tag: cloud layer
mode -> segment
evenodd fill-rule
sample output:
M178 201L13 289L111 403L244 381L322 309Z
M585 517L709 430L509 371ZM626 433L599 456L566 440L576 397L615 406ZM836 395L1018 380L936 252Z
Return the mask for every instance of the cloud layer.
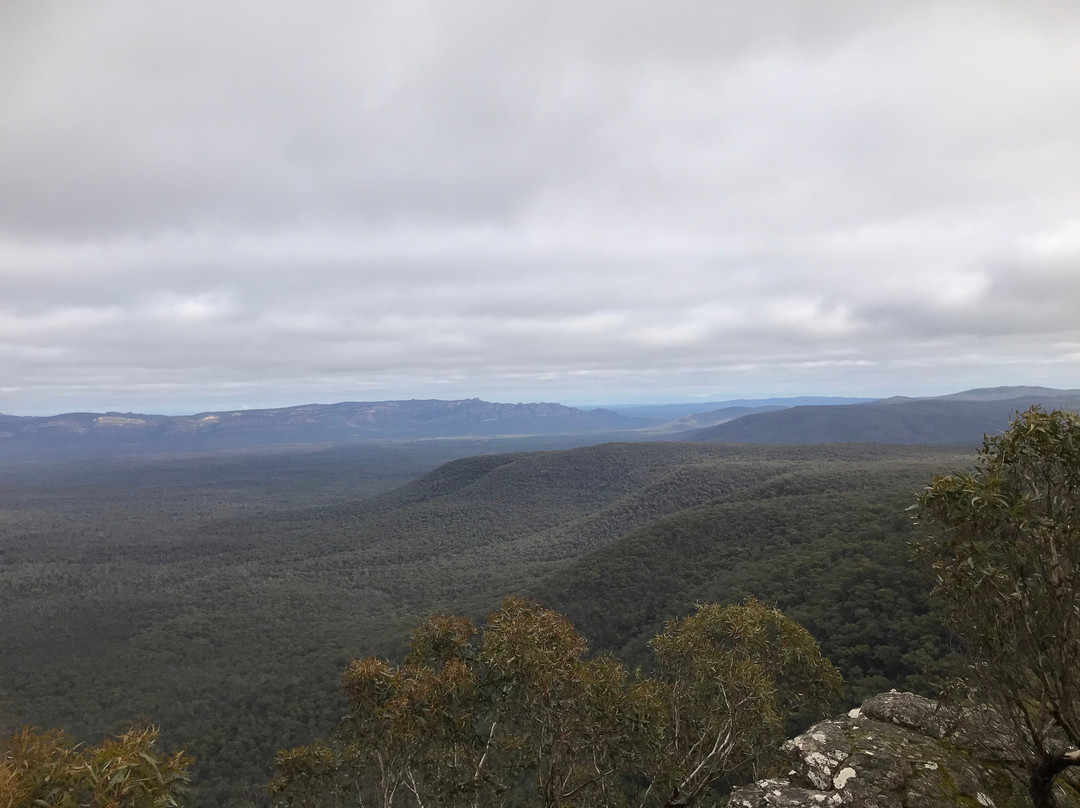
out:
M935 393L979 385L1032 383L1076 388L1080 374L1080 13L1072 2L982 3L486 3L236 2L9 4L0 9L0 281L0 411L26 414L104 408L168 411L353 399L444 397L578 401L717 399L750 395Z

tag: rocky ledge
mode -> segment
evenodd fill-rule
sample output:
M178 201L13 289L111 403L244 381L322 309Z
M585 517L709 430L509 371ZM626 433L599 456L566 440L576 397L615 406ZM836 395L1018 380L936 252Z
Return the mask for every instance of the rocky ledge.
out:
M782 752L790 770L786 777L760 781L732 792L729 808L833 808L840 805L864 808L953 808L957 806L1008 808L1032 806L1018 752L1005 740L1007 734L995 712L984 708L957 710L911 693L892 692L873 697L848 715L824 721L784 745ZM1061 808L1080 808L1080 794L1074 782L1061 782L1057 792Z

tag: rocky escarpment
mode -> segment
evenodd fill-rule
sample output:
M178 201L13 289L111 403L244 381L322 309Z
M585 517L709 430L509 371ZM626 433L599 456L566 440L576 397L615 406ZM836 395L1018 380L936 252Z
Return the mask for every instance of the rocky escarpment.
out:
M784 778L763 780L732 792L729 808L833 808L847 805L862 808L953 808L957 806L992 808L1014 808L1032 805L1026 789L1026 778L1017 752L997 716L989 708L950 709L914 694L893 692L873 697L848 715L824 721L784 745L782 750L790 770ZM1078 783L1061 780L1057 789L1060 806L1080 807Z
M584 410L553 403L498 403L472 399L451 401L421 400L316 404L270 409L207 412L186 416L149 415L134 413L73 413L41 417L0 415L0 452L8 455L61 454L90 450L155 451L248 447L286 443L334 443L369 439L385 440L513 435L583 434L621 431L655 425L653 420L626 417L605 409Z

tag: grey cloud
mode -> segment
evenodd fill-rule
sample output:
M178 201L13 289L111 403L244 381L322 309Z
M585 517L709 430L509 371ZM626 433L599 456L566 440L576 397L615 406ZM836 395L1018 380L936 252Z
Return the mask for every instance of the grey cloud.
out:
M835 142L827 114L850 98L836 81L857 82L839 58L840 77L830 74L828 56L872 21L852 3L829 15L782 3L760 14L642 4L634 14L597 5L591 15L574 7L402 5L414 13L387 11L385 5L280 7L255 16L235 4L191 4L153 9L116 3L93 9L67 9L22 26L21 59L7 74L12 124L4 132L5 175L18 202L3 209L4 219L50 232L115 227L189 226L231 221L258 228L314 219L495 219L522 214L533 202L583 176L596 189L673 191L682 196L679 173L700 171L699 159L714 161L733 193L765 184L769 164L784 170L821 156L814 138L787 140L783 126L829 127L824 143ZM54 42L49 50L33 46L41 37Z
M0 9L0 177L0 411L56 407L79 396L167 402L242 398L286 404L295 395L398 397L421 393L589 398L802 392L887 393L1039 380L1070 386L1080 366L1074 313L1080 300L1080 156L1074 142L1080 127L1080 14L1071 3L797 3L661 3L276 3L254 10L246 3L9 4Z

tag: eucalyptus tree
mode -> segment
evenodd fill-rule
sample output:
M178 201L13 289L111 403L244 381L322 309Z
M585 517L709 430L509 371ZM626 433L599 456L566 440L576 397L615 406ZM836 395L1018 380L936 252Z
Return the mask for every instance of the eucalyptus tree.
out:
M191 759L182 752L164 756L157 749L158 734L155 728L134 728L105 740L98 746L74 744L68 736L59 731L38 732L25 728L5 739L0 739L0 806L7 808L81 808L85 807L130 808L177 808L183 789L187 782Z
M651 686L658 708L645 736L651 762L650 787L664 807L693 805L717 780L743 774L757 774L761 764L770 759L783 739L786 719L800 708L823 708L842 691L843 681L838 671L822 656L817 643L805 629L778 610L752 598L743 605L701 605L693 616L669 621L664 631L651 642L660 664L660 677Z
M994 705L1007 720L1014 745L1023 752L1030 773L1029 790L1037 808L1054 806L1053 784L1058 774L1080 763L1080 428L1080 417L1072 413L1033 408L1017 416L1003 435L986 437L973 472L936 476L918 499L918 517L926 536L915 548L932 570L937 594L945 605L947 623L960 640L968 682L978 698Z
M332 801L391 806L466 806L480 808L520 805L560 808L576 806L688 806L699 802L721 778L750 773L779 744L786 715L805 702L819 704L838 692L842 681L807 632L774 609L752 600L741 606L705 606L685 619L672 621L654 642L660 673L655 677L629 672L612 657L589 658L585 641L565 618L527 599L510 598L488 619L482 632L464 617L430 617L413 634L410 653L399 666L373 658L352 662L342 680L351 708L333 740L279 753L270 792L284 805L321 805Z

